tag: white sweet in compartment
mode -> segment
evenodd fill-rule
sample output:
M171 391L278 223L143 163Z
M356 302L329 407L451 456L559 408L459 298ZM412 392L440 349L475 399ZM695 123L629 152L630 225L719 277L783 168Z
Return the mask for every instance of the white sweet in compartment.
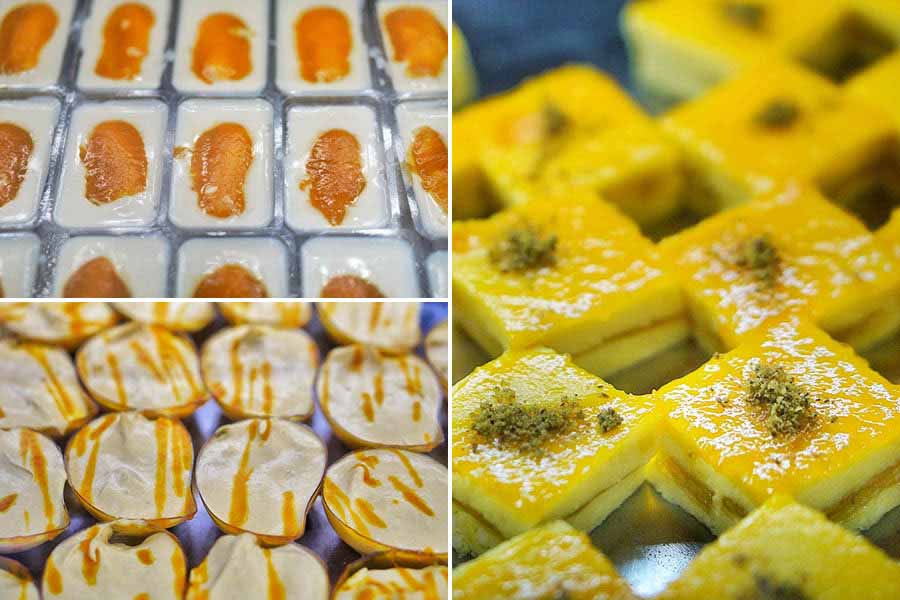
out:
M55 271L53 291L55 296L61 297L68 278L85 263L99 257L105 257L113 264L119 277L127 286L133 297L167 297L166 276L169 259L169 249L166 241L159 236L125 237L103 236L84 236L71 238L64 243L60 251Z
M60 74L64 52L71 26L72 15L75 7L75 0L43 0L54 9L58 17L58 21L51 37L42 48L37 66L31 70L19 73L0 75L0 90L7 88L40 88L52 86L57 83ZM20 5L27 4L26 0L1 0L0 5L0 22L11 11Z
M178 254L177 295L181 297L193 297L195 289L205 275L227 264L240 265L259 279L265 284L269 297L276 298L288 297L288 270L286 249L279 240L268 238L217 238L213 239L190 239L182 245Z
M421 178L406 164L409 159L409 150L414 140L416 131L423 126L432 127L442 138L449 149L448 120L448 113L446 105L427 103L403 103L396 109L400 135L398 150L398 158L403 168L406 177L412 185L420 222L425 234L431 237L446 237L448 229L448 215L422 186Z
M0 283L3 289L3 296L9 298L26 298L31 297L36 275L40 244L38 237L33 234L28 233L20 235L0 237Z
M305 297L320 297L323 286L333 277L341 275L353 275L365 279L379 288L386 297L419 297L420 293L412 250L407 242L397 239L377 238L322 237L308 240L301 249L303 292Z
M388 71L396 91L400 93L430 93L443 91L448 89L449 44L448 42L448 54L443 63L440 73L435 77L411 77L406 73L407 63L393 60L394 50L391 41L384 24L384 16L393 9L404 7L419 7L429 10L443 26L449 35L450 28L448 24L448 3L443 0L422 0L412 2L408 0L380 0L377 4L377 15L385 53L388 63Z

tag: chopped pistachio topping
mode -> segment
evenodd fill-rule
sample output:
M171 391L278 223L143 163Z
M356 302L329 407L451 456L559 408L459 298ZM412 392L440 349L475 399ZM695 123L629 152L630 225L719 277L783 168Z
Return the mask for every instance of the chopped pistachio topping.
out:
M612 407L608 407L601 410L598 414L598 419L602 433L606 433L615 429L622 424L623 420L622 416Z
M736 262L738 266L749 270L758 281L767 287L771 287L775 284L780 270L781 260L778 252L767 233L763 235L747 240L739 248Z
M490 260L502 272L522 272L546 266L554 266L556 262L557 238L554 234L543 238L534 227L527 226L510 229L493 247L490 251Z
M791 126L800 116L800 109L793 101L780 98L776 98L768 103L762 110L757 113L754 119L757 124L769 129L785 129Z
M755 587L755 594L748 597L748 600L809 600L809 597L800 587L790 584L776 582L767 577L758 575L754 577Z
M557 401L542 403L530 403L522 402L510 387L496 387L493 400L482 402L475 412L473 420L472 429L483 438L518 448L523 451L539 453L547 440L566 431L577 420L583 417L583 411L575 401L565 397Z
M748 382L748 399L751 404L761 407L766 410L766 423L770 433L774 436L792 434L799 431L817 415L811 405L811 396L796 383L793 377L781 366L759 363L754 366Z
M766 10L764 6L758 2L735 0L730 0L725 2L723 7L723 11L726 17L737 24L748 28L757 30L761 28L766 15Z

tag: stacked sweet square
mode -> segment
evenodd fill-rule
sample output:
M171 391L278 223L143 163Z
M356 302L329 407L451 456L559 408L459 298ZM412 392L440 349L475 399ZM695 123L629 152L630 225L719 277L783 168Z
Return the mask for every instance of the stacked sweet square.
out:
M622 22L641 99L669 109L650 115L610 78L588 66L564 66L455 114L453 276L457 335L484 354L481 364L457 383L452 394L454 547L459 556L480 556L456 570L455 598L631 598L633 592L578 531L591 532L645 483L719 536L663 594L662 598L900 598L900 565L859 536L900 505L900 379L888 365L900 364L900 26L900 5L890 1L638 0L626 5ZM672 365L689 345L701 359L673 370Z

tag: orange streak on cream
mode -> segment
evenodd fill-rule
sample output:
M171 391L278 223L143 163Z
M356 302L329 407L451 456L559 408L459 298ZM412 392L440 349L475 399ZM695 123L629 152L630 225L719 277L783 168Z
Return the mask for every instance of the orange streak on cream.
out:
M96 257L86 262L70 275L63 288L63 296L67 298L131 298L131 292L127 285L121 278L112 262L107 257Z
M282 514L284 526L284 534L290 536L296 535L300 529L294 505L294 493L289 490L283 493L283 499Z
M434 516L434 512L422 498L395 476L389 476L388 478L394 488L402 494L406 501L415 507L419 511L428 516Z
M244 188L246 177L253 160L253 140L245 127L237 123L225 122L217 125L203 132L195 142L191 159L192 189L197 193L199 207L207 215L219 218L226 218L240 215L244 212L246 203Z
M185 589L187 573L187 566L185 562L185 558L179 546L175 545L171 558L171 563L174 575L173 587L175 598L183 598Z
M242 266L235 264L225 264L204 276L195 289L194 298L268 298L268 293L264 283Z
M200 565L191 571L188 591L190 596L199 600L208 600L209 592L206 588L206 584L209 578L208 571L208 559L203 561Z
M312 205L333 225L340 225L343 221L348 207L355 202L366 186L366 182L362 169L361 145L353 134L343 129L331 129L320 135L314 143L306 163L307 178L300 183L300 190L310 189L309 199Z
M346 77L350 70L349 57L353 42L349 18L341 11L331 7L317 7L306 11L297 19L294 26L296 50L300 64L300 75L305 81L313 83L322 82L333 82Z
M242 19L231 13L215 13L208 16L199 24L192 57L192 71L202 81L208 84L223 80L242 80L252 71L250 37L252 33Z
M382 303L373 303L371 306L372 310L370 315L369 326L369 330L374 330L378 323L382 310Z
M393 48L393 60L407 63L406 74L412 78L433 77L439 75L448 52L448 36L446 28L429 10L417 7L402 7L393 10L385 15L384 23Z
M358 454L357 459L361 464L365 465L370 468L375 468L379 462L378 456Z
M365 522L353 508L349 498L337 485L333 483L330 479L326 478L324 484L324 488L323 492L330 502L329 506L334 509L337 515L345 521L348 516L353 522L354 526L362 535L369 535L369 529Z
M249 515L248 485L249 479L252 474L252 470L249 466L249 462L252 444L257 437L259 421L252 421L249 426L247 443L243 451L238 468L234 478L228 523L234 526L239 527L245 523Z
M47 461L41 448L38 434L30 430L22 430L20 434L20 451L22 463L27 464L30 456L31 469L36 484L41 492L43 500L43 509L47 522L48 530L54 526L54 509L52 500L50 496Z
M359 467L363 470L363 482L367 485L371 487L378 487L382 484L378 479L374 478L371 474L370 468L365 464L361 463L354 466L354 468Z
M14 505L17 499L18 495L17 493L12 493L0 499L0 513L6 512L8 510Z
M378 287L364 278L352 275L339 275L331 278L323 287L320 293L321 297L330 298L383 298L384 294Z
M141 563L146 565L150 565L154 563L154 557L152 551L148 548L142 548L137 551L137 556Z
M268 590L268 600L286 600L286 589L277 572L273 563L271 555L271 549L264 547L263 552L265 556L267 564Z
M362 398L363 402L362 407L363 412L366 418L370 422L374 422L374 410L371 395L367 392L362 392Z
M178 401L182 400L181 388L178 384L180 380L178 373L180 372L188 386L192 397L198 395L202 391L201 383L195 380L193 374L176 342L179 338L161 326L151 326L151 331L156 344L156 350L160 358L161 363L160 370L164 375L164 379L168 381L173 395Z
M417 400L413 403L412 412L412 419L415 423L421 420L421 402Z
M166 467L168 452L170 424L168 420L160 418L155 421L155 435L157 449L154 494L157 516L162 516L165 508L166 495L166 478L167 474Z
M262 410L264 414L271 414L274 402L274 394L271 381L272 371L272 365L267 361L262 364L261 369L263 381L263 405Z
M127 407L128 403L127 393L119 365L117 356L110 352L107 356L107 363L110 373L115 385L119 404L123 408Z
M95 475L100 446L100 438L107 429L112 426L117 417L113 414L109 414L103 418L93 430L87 428L80 430L76 437L74 442L76 450L79 454L83 454L88 438L92 443L92 447L84 473L83 479L79 487L78 492L86 501L90 502L93 497L93 482Z
M60 595L63 591L63 585L61 575L55 564L51 555L46 560L44 578L51 593L55 595Z
M100 556L99 551L95 550L92 552L91 545L94 539L100 533L100 526L94 526L88 530L85 537L79 544L82 555L82 573L86 583L90 586L96 585L96 581L100 566Z
M368 522L374 526L380 528L386 528L387 526L385 522L377 515L371 503L361 498L356 498L355 501L356 506L359 511Z
M134 339L130 341L129 345L137 360L144 368L150 372L157 381L164 383L166 380L165 374L159 368L147 349L142 346L138 340Z
M446 214L448 209L448 150L445 142L440 134L430 127L425 126L416 130L409 154L408 163L411 170L419 176L423 189L429 194Z
M30 133L21 127L12 123L5 122L0 124L0 207L4 206L16 198L21 185L27 175L28 165L33 149L33 141Z
M151 599L148 593L140 593L135 596L133 600L151 600Z
M384 398L384 394L383 373L379 372L374 375L374 398L377 405L380 406L383 404Z
M53 399L60 414L67 419L74 415L76 410L72 399L50 364L45 351L41 346L28 344L22 344L21 348L31 356L39 365L44 372L47 378L46 384L46 389Z
M242 404L243 372L243 365L240 359L239 349L243 338L238 338L233 341L230 350L230 359L232 375L233 396L231 404L236 408L240 408Z
M110 13L105 22L103 32L103 45L101 54L95 66L95 72L98 76L115 80L133 80L141 74L142 64L148 52L151 31L155 23L154 11L142 3L130 2L119 5Z
M86 182L85 197L94 205L101 205L144 192L147 184L148 163L143 139L140 132L130 123L121 120L103 121L95 126L88 138L87 144L79 147L79 157L84 165Z
M421 478L409 459L406 455L399 451L394 450L392 451L403 464L411 478L417 487L422 487L423 483Z
M6 14L0 24L0 74L9 75L29 71L38 65L43 48L54 34L59 20L57 13L47 2L28 2L15 7Z
M172 475L174 491L177 497L184 497L186 490L183 475L189 466L185 460L187 457L185 451L185 443L189 444L190 440L185 434L184 430L176 423L172 430Z

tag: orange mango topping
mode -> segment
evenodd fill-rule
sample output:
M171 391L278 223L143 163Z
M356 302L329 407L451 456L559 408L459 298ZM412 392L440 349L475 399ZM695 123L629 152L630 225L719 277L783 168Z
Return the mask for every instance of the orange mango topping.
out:
M353 42L349 19L342 11L331 7L317 7L306 11L298 18L294 26L296 49L300 65L300 75L304 80L312 83L336 81L346 76L350 71L349 57Z
M194 293L194 298L267 298L268 294L265 284L241 265L233 264L226 264L205 275L197 286Z
M110 260L104 257L97 257L82 264L68 279L63 290L63 296L67 298L126 298L131 297L131 293L127 285L120 277L115 267Z
M198 195L199 208L206 214L214 217L225 218L242 214L245 209L244 182L253 159L253 144L252 139L246 128L238 123L220 123L201 134L195 142L191 162L192 188Z
M407 63L406 73L411 78L429 77L439 76L448 51L448 33L443 24L427 9L416 7L400 7L384 15L384 22L394 53L393 60Z
M80 147L80 158L85 167L86 189L85 194L87 199L95 205L107 204L116 200L141 193L146 189L148 164L143 140L140 132L132 125L126 121L117 120L102 122L95 126L88 139L87 144Z
M446 214L448 207L448 152L446 144L440 134L430 127L425 126L416 130L413 142L410 149L408 162L411 169L419 176L422 186L442 209Z
M379 288L364 278L352 275L338 275L330 279L321 290L321 297L330 298L383 298L384 295Z
M192 58L192 70L199 79L208 84L223 80L242 80L252 71L250 38L251 32L243 20L237 16L229 13L215 13L206 17L199 25Z
M348 206L352 204L362 192L366 184L362 169L361 147L354 134L342 129L332 129L319 136L313 146L306 164L307 178L300 183L300 189L305 190L311 187L310 201L314 208L320 211L332 225L339 225L344 219Z
M20 73L31 70L38 65L43 48L55 32L59 19L57 13L49 4L42 2L28 2L17 6L7 13L0 24L0 74L6 75Z
M20 187L27 173L29 159L33 150L33 142L30 134L24 129L12 123L0 123L0 208L16 198Z
M95 66L95 73L99 76L116 80L131 80L140 75L143 61L148 52L151 31L155 22L155 16L152 10L144 4L132 2L119 5L107 17L103 31L103 43L102 52Z

